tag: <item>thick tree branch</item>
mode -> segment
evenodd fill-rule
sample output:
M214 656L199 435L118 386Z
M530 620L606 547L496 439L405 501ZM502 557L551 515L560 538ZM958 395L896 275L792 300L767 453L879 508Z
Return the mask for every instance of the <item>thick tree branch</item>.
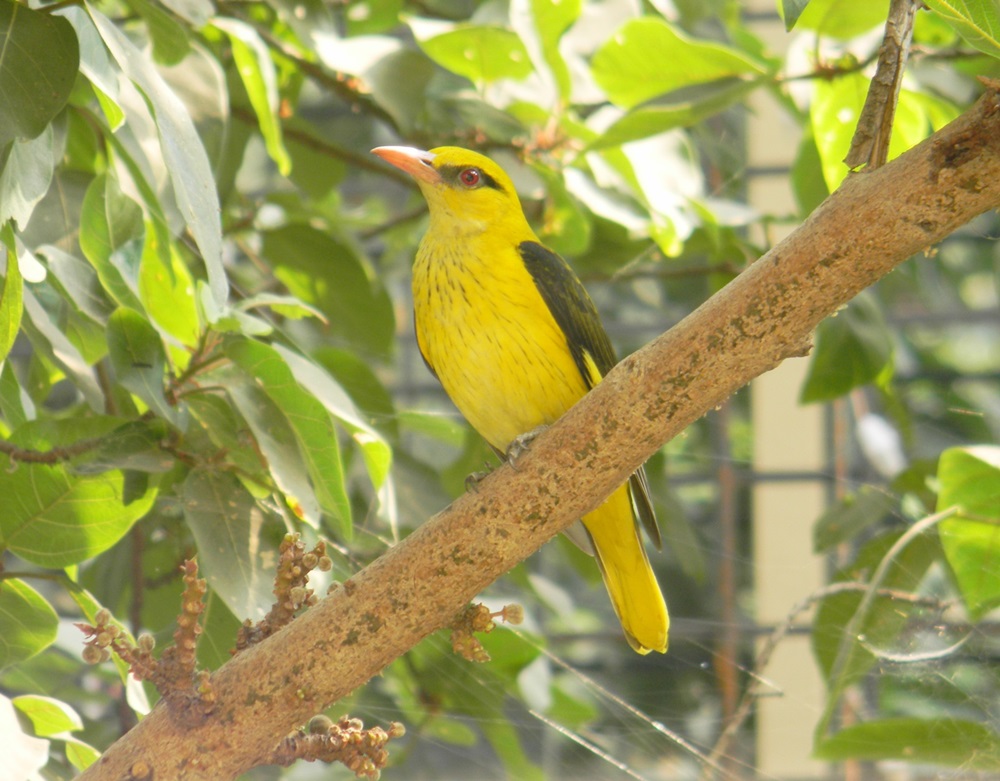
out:
M1000 102L994 85L975 107L933 137L879 170L851 176L800 228L680 324L625 360L588 396L534 442L515 468L502 467L332 594L282 630L232 659L211 677L218 704L211 718L197 726L180 723L161 705L119 741L83 777L87 779L123 779L151 769L157 779L226 779L268 760L283 737L328 704L350 693L428 634L446 625L478 592L594 506L659 447L755 377L802 350L816 324L910 256L929 247L977 215L1000 204Z

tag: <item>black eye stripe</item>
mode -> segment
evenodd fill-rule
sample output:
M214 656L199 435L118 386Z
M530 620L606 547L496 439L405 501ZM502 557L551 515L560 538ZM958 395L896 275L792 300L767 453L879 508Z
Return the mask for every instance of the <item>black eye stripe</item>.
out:
M454 184L460 184L460 176L463 171L473 168L480 173L481 181L480 186L487 187L503 192L504 188L492 177L482 169L474 166L445 165L440 168L439 172L443 179L448 182Z

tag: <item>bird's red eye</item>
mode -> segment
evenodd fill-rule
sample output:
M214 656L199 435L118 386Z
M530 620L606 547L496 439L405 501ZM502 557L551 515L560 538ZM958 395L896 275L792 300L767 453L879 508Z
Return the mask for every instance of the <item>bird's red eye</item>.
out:
M476 168L468 168L461 171L459 175L459 179L464 186L471 189L478 186L481 182L481 172Z

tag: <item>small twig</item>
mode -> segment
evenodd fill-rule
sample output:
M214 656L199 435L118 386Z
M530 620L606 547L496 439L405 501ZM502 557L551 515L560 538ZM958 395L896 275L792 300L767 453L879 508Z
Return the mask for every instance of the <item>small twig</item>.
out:
M850 148L844 162L851 170L865 165L869 169L878 168L887 161L893 121L913 33L914 19L921 0L891 0L883 42L879 50L878 61Z
M389 740L402 737L405 733L404 725L393 721L387 730L380 727L365 729L363 723L358 719L343 717L336 723L324 715L319 715L312 718L306 728L297 730L286 737L275 751L271 763L286 767L300 759L307 761L340 762L360 778L377 779L388 761L388 753L384 747Z
M493 612L483 604L470 604L457 616L451 625L451 643L454 652L469 661L480 662L489 662L490 657L479 639L475 635L476 631L487 634L493 631L496 626L494 619L499 618L505 622L514 625L522 623L524 614L522 606L516 604L506 605L499 611Z
M250 646L260 642L291 622L302 608L314 605L318 600L312 589L307 588L309 574L312 570L329 571L332 567L332 561L326 554L325 542L319 541L311 551L307 551L298 534L286 534L279 548L279 559L273 590L275 601L267 615L255 624L246 619L237 634L234 655Z
M0 440L0 452L8 455L11 461L11 469L16 468L16 462L48 464L54 464L72 459L84 453L99 447L107 440L103 437L95 437L80 440L70 445L54 447L47 451L43 451L20 447L4 440Z

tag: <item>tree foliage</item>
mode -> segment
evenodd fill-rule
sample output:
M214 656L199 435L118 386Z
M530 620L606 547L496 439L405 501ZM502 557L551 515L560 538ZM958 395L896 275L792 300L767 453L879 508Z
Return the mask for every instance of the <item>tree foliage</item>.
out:
M188 679L224 663L245 620L266 634L363 566L464 490L464 481L490 454L431 392L408 344L408 264L422 227L422 203L409 183L366 153L379 143L476 146L511 172L539 234L586 278L623 352L681 318L767 249L770 229L798 223L849 175L844 161L866 102L889 4L817 0L781 3L790 54L773 54L732 3L549 0L315 3L112 0L36 5L0 0L0 431L6 469L0 471L0 734L18 736L25 776L67 777L89 765L160 696L120 663L84 666L84 637L132 648L132 668L151 669L141 631L179 650ZM816 755L827 759L897 759L993 771L1000 765L1000 691L980 627L1000 604L998 407L995 218L908 265L820 326L802 401L852 403L862 448L873 466L814 526L817 551L840 551L837 571L818 603L812 644L829 694L816 730ZM597 573L567 546L504 578L489 599L524 603L528 626L480 638L493 662L478 666L454 657L447 638L431 637L330 713L334 721L297 734L279 758L340 759L354 771L373 772L386 757L322 754L310 736L363 734L346 712L409 727L401 762L434 768L433 745L490 757L510 778L542 778L538 740L509 717L511 707L570 732L607 728L602 688L581 684L580 666L635 664L617 638L590 631L613 623L603 602L583 585ZM1000 13L992 0L934 3L917 12L887 153L894 158L958 116L1000 70ZM682 488L706 454L711 428L702 422L650 464L668 551L660 565L675 615L712 615L710 492ZM755 211L744 205L743 103L767 93L802 131L790 177L798 202L796 214ZM685 670L646 661L621 687L652 718L684 723L708 679L691 648ZM857 724L836 728L844 693L872 681L877 691ZM939 650L951 672L936 681L886 650L899 647L920 664ZM654 675L673 686L669 704L644 697ZM735 458L747 457L749 436L737 430ZM295 608L275 619L273 591ZM587 761L563 748L562 767ZM185 563L196 556L206 590ZM914 311L938 321L904 321ZM677 745L687 761L705 756ZM197 639L197 661L182 651Z

